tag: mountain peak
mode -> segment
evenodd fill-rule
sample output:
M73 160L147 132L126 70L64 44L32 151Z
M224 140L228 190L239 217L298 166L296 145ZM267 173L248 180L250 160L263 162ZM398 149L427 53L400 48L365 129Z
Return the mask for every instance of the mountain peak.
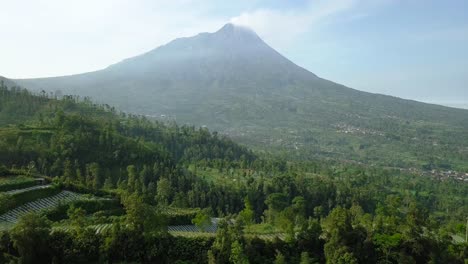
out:
M253 30L246 26L244 26L236 24L230 22L226 24L223 27L217 31L220 32L228 32L232 33L236 31L245 31L254 33Z
M227 23L220 29L214 33L214 35L221 36L225 38L235 39L240 40L244 40L244 41L248 40L253 41L253 40L257 41L261 39L260 38L253 30L248 27L231 23Z

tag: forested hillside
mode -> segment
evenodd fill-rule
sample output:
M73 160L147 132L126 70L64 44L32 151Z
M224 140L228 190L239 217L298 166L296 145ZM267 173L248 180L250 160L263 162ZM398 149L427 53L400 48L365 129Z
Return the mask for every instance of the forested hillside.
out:
M335 162L315 161L302 162L257 154L208 129L157 123L142 117L118 112L111 106L95 104L87 98L64 96L61 100L45 93L35 95L25 90L0 85L0 262L88 263L93 262L188 263L438 263L464 263L468 257L468 247L463 238L468 202L468 184L451 179L441 180L417 175L398 170ZM47 185L34 185L45 180Z
M104 162L107 168L117 166L132 164L139 166L153 160L160 160L173 166L181 162L189 162L193 160L203 160L210 162L234 161L238 162L251 163L256 157L245 148L234 143L226 137L211 133L206 129L196 129L192 127L172 125L164 125L160 123L149 121L142 117L116 113L115 109L106 105L95 105L87 98L81 100L77 97L67 96L60 100L48 97L45 93L36 97L26 90L18 88L7 89L5 85L0 88L0 124L6 126L2 131L3 155L0 157L11 159L2 161L22 166L27 161L36 161L41 173L55 175L60 174L63 163L67 160L74 162L83 166L88 163L95 162ZM115 160L113 164L106 163L111 159ZM15 145L15 149L9 149L11 145Z

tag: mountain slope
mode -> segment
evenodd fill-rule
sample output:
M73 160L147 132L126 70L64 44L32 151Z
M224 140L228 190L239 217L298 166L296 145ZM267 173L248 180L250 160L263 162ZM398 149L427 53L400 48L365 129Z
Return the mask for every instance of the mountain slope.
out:
M0 84L3 83L3 85L10 87L16 86L16 85L13 81L2 76L0 76Z
M89 96L98 101L112 104L123 110L198 125L204 125L227 134L241 142L261 148L287 150L291 153L297 153L300 158L327 157L404 167L414 166L427 168L468 168L468 140L465 135L468 131L468 111L357 91L321 78L291 62L266 44L250 29L228 24L215 33L204 33L188 38L181 38L139 56L125 60L100 71L70 76L36 79L14 80L19 84L32 90L61 91L66 94Z

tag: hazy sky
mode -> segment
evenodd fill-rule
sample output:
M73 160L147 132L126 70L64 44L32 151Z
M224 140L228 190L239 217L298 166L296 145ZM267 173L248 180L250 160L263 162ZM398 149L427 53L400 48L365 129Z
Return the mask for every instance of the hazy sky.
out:
M173 0L169 1L149 0L0 0L0 75L12 78L24 78L62 75L85 72L100 69L126 58L143 53L178 37L194 35L199 32L213 32L229 21L249 26L257 32L266 42L293 61L320 76L357 89L428 101L468 103L468 0L278 0L268 1L242 0L230 1L208 0Z

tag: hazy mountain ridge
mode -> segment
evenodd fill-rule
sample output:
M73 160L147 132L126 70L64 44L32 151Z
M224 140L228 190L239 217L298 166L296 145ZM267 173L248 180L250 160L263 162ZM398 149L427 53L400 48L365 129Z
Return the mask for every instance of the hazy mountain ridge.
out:
M76 75L51 78L15 80L18 84L33 90L60 91L66 94L89 96L100 102L112 104L126 111L174 119L178 122L202 125L226 133L240 141L261 147L300 150L301 156L315 155L374 162L385 157L387 152L400 153L405 160L385 161L392 165L404 166L430 163L429 156L421 157L419 148L430 148L432 154L438 146L456 153L458 161L468 156L463 147L468 146L467 139L462 136L468 129L468 111L428 104L387 96L362 92L319 78L314 74L296 65L270 47L252 31L245 28L228 24L215 33L202 33L193 37L177 39L142 55L130 58L99 71Z
M5 84L3 85L9 86L9 87L17 85L13 82L13 81L2 76L0 76L0 83L2 82Z

